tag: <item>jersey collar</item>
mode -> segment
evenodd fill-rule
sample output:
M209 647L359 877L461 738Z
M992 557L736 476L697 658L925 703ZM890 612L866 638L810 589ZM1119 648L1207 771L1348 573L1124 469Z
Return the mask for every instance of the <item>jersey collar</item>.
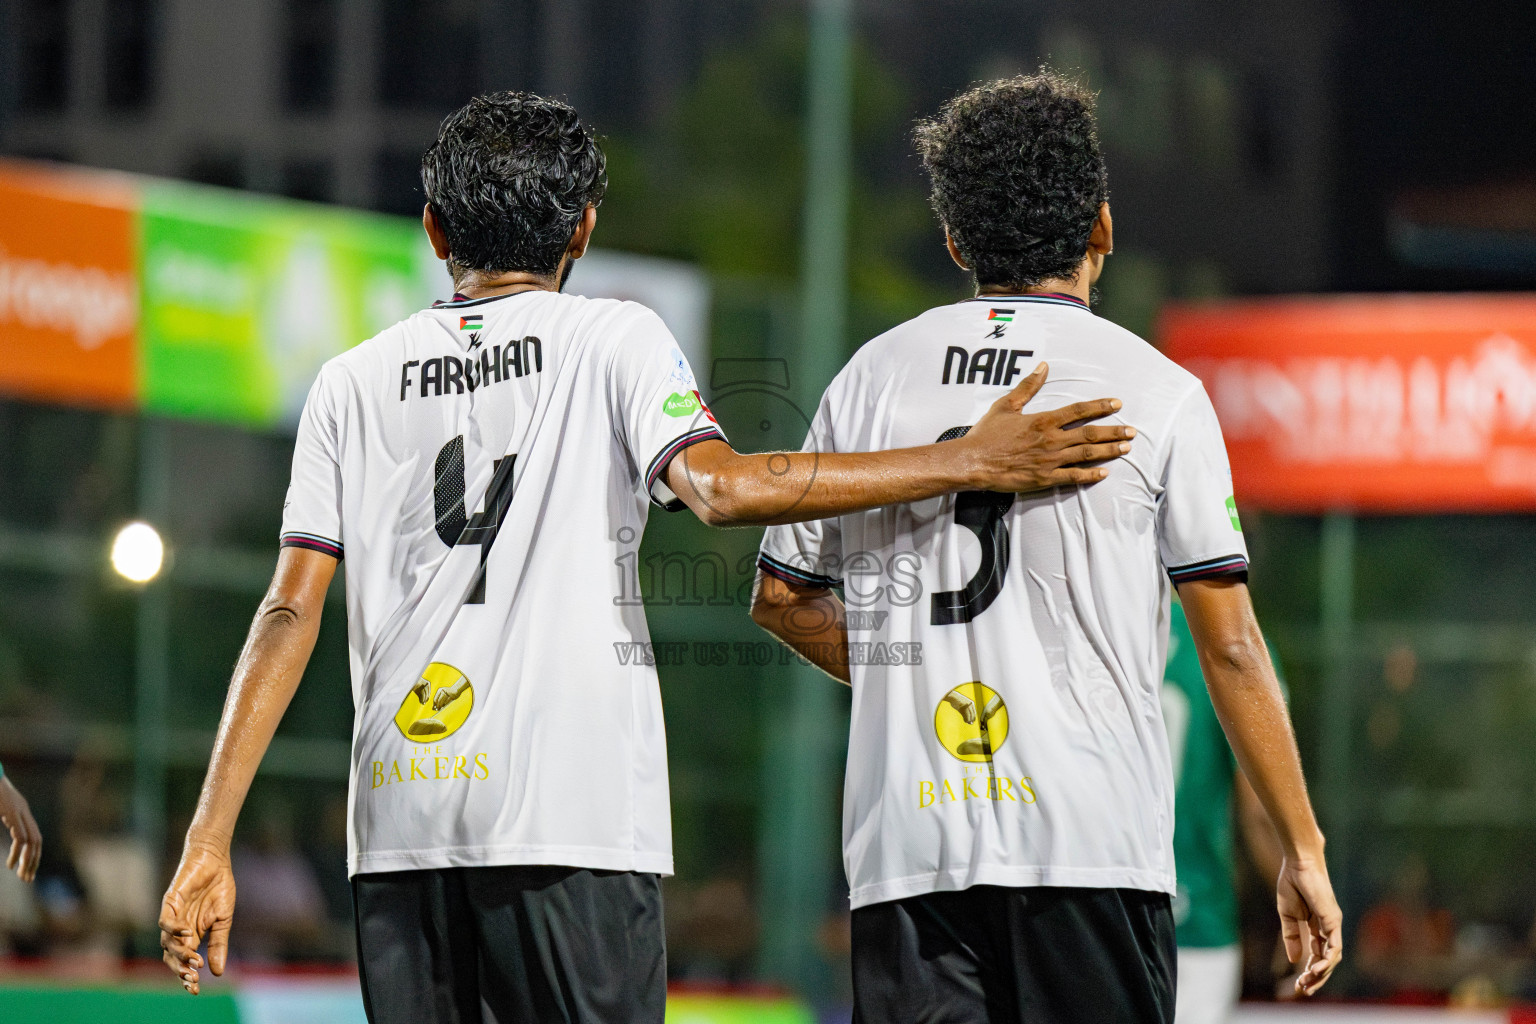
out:
M471 298L456 292L451 300L437 300L432 303L432 308L436 309L449 308L461 308L483 304L524 295L536 292L544 291L544 289L533 288L517 292L513 292L479 298Z
M1025 295L985 295L963 300L967 302L1013 303L1022 302L1043 303L1074 307L1087 311L1091 308L1078 297L1064 293L1033 293Z

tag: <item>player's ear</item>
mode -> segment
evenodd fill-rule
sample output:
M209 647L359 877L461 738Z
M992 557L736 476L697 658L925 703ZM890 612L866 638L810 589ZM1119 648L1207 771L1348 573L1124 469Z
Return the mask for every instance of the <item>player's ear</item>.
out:
M584 255L595 227L597 212L595 206L588 204L567 248L568 255L573 259L579 259Z
M449 259L450 255L449 243L446 235L431 204L424 204L422 219L423 227L437 258L443 260Z
M1100 204L1098 212L1091 230L1089 241L1089 256L1096 255L1102 256L1110 254L1113 249L1113 238L1112 219L1108 202Z
M947 226L945 228L945 238L946 246L951 257L955 264L963 270L969 271L972 269L960 252Z

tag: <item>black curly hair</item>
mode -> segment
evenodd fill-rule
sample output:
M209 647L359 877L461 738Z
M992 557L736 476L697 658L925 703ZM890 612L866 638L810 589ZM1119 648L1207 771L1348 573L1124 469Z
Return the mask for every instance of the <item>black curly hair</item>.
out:
M421 177L425 195L450 245L450 271L524 272L552 276L588 205L599 205L607 187L606 160L594 134L569 104L525 92L505 91L478 96L443 120L436 138L422 158Z
M1025 289L1049 279L1074 280L1084 257L1095 218L1108 195L1106 167L1098 144L1092 94L1075 82L1043 68L1036 76L1008 78L973 88L947 101L936 117L919 122L914 136L932 185L931 202L961 254L973 270L978 285Z

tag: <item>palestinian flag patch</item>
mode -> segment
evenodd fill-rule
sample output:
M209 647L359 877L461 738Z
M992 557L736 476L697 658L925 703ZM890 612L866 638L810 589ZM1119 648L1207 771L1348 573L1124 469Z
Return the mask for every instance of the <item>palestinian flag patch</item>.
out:
M1003 309L993 308L989 310L988 320L993 321L1012 322L1014 309Z
M479 315L473 316L460 316L459 321L461 331L476 331L482 329L483 325L483 316Z

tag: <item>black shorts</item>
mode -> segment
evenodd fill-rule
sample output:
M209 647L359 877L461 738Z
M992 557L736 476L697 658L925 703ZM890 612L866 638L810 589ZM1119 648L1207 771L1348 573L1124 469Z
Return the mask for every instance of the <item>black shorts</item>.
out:
M666 968L660 883L657 875L548 866L506 866L359 874L352 879L364 1007L372 1024L661 1024L666 1006Z
M1127 889L974 886L965 890L927 894L858 908L851 916L855 1024L1167 1024L1174 1018L1176 951L1171 902L1166 894Z

